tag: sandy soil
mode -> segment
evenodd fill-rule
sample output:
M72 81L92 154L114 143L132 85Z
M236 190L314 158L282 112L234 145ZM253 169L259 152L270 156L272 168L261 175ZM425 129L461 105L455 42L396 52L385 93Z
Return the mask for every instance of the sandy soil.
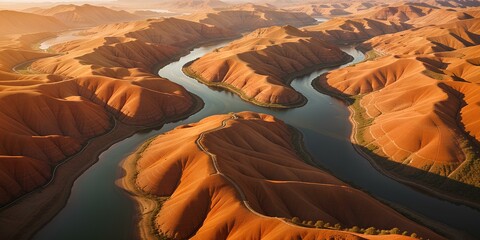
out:
M298 158L291 142L292 136L286 125L271 116L247 112L227 115L220 115L209 117L199 122L179 127L154 139L123 163L124 168L132 173L130 181L123 180L123 186L129 188L136 199L148 196L171 197L163 203L159 212L149 211L153 206L151 202L140 201L142 212L142 219L151 223L142 222L142 233L153 231L168 237L201 239L210 238L232 238L254 236L261 236L268 239L278 236L327 237L335 235L348 239L380 239L385 237L358 234L326 228L319 229L293 224L289 219L296 215L303 219L321 219L328 222L338 222L344 225L374 226L387 229L389 224L433 237L442 238L416 225L360 191L351 188L329 174L307 164ZM370 209L367 211L378 211L375 219L363 217L360 209ZM401 239L405 236L389 235L389 239L396 238ZM182 141L182 148L178 148L178 141ZM343 214L344 211L357 214ZM191 212L187 209L198 209Z
M329 37L342 37L354 39L362 34L367 38L380 34L361 44L358 48L372 56L369 60L322 75L315 83L332 95L349 98L349 103L356 99L356 103L349 107L355 109L358 123L362 124L360 128L357 143L377 155L377 166L381 161L383 170L402 178L409 182L413 181L434 192L439 192L474 206L478 206L479 188L478 173L480 168L477 162L480 124L478 120L478 106L479 98L472 93L478 91L478 65L477 61L479 39L474 37L480 33L478 16L479 8L438 8L426 5L394 5L373 8L368 13L343 19L338 18L319 25L306 28L316 34L323 34ZM409 30L383 28L386 20L395 25L405 25ZM382 29L392 30L391 34L384 34ZM368 25L367 30L361 30Z
M289 84L294 77L315 69L323 68L342 64L351 60L350 56L342 51L336 46L324 42L319 39L312 37L298 29L289 25L281 27L274 27L258 29L240 39L235 41L224 47L216 50L184 66L184 72L190 76L208 85L223 87L236 93L245 100L261 106L285 108L302 106L306 101L302 94L295 91Z

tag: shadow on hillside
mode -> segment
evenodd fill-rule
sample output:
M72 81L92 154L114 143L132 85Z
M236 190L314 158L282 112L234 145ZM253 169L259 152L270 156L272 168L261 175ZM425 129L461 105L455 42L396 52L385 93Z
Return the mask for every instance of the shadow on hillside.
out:
M432 195L431 191L427 191L426 189L430 189L439 192L443 194L447 194L453 198L457 198L471 202L476 203L476 205L469 203L465 203L462 201L455 201L479 209L478 203L480 203L480 188L457 181L453 179L426 171L393 161L385 157L377 155L365 147L356 144L354 147L368 154L374 159L376 164L391 175L402 178L407 181L412 181L425 187L426 188L414 187L417 189Z

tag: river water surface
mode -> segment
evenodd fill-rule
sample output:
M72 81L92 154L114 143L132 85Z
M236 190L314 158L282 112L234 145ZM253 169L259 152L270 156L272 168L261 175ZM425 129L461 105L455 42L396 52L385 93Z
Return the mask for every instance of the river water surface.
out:
M89 239L131 239L135 226L133 219L135 214L133 202L124 191L115 185L115 181L123 175L118 164L145 141L152 137L170 130L180 125L195 122L211 115L242 111L254 111L274 115L303 132L305 145L317 164L327 169L339 178L368 192L376 198L393 203L411 211L473 235L480 237L479 223L480 219L480 212L469 207L454 204L425 194L385 176L373 168L370 163L355 151L350 141L351 124L348 120L349 112L347 108L342 102L314 90L311 84L312 80L321 74L335 68L320 70L292 81L293 88L302 93L308 100L306 105L299 108L283 110L268 109L245 102L235 95L227 91L211 89L184 75L181 69L184 64L228 43L222 42L196 48L189 54L159 70L159 75L179 84L203 99L205 106L202 110L185 120L174 123L166 124L160 129L137 133L131 137L113 145L99 156L99 160L74 182L71 195L64 209L33 238L38 240ZM354 57L353 63L363 60L363 54L352 47L344 47L343 50Z
M81 33L84 30L80 29L76 29L78 30L73 30L64 32L58 35L57 37L49 39L39 44L39 49L43 50L47 50L54 45L84 38L86 38L86 36L82 36Z

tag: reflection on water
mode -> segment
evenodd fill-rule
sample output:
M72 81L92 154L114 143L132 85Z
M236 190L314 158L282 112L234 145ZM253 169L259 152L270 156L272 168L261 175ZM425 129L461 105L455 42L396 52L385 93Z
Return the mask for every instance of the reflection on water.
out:
M79 39L86 37L78 34L82 31L84 30L74 30L72 31L65 32L54 38L46 40L39 45L39 49L44 50L48 50L50 47L60 43L63 43Z
M228 43L224 42L198 48L176 62L169 64L159 71L159 75L184 86L189 91L201 97L205 103L205 107L199 112L182 121L165 125L160 129L139 133L114 145L100 155L100 160L76 180L66 206L52 221L36 235L35 239L131 239L134 228L133 221L133 202L113 182L120 176L118 163L149 138L170 130L179 125L196 122L209 115L248 110L272 114L300 130L304 135L305 144L317 163L326 168L339 178L365 190L378 198L386 200L423 215L459 229L480 235L477 224L480 217L480 213L468 207L457 205L431 197L386 177L378 172L363 158L357 154L349 140L351 125L348 121L349 112L343 103L326 95L319 93L312 88L311 81L316 77L329 70L320 70L296 79L291 83L295 89L305 95L308 100L307 104L300 108L281 110L276 110L259 107L243 101L237 96L223 90L215 91L184 75L181 70L184 64ZM344 47L343 50L355 57L354 63L363 60L363 54L351 47Z
M317 22L321 23L324 22L328 21L329 19L328 18L318 17L313 18L318 21Z
M161 9L153 9L147 8L145 9L139 9L136 11L149 11L159 13L174 13L170 11L171 10Z

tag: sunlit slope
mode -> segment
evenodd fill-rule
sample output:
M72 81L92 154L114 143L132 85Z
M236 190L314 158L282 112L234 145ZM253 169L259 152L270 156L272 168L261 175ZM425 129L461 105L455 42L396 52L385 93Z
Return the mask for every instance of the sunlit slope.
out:
M361 239L410 239L406 236L396 235L378 236L368 235L327 227L316 228L311 225L290 221L294 216L304 220L313 220L312 224L319 220L332 225L338 223L346 227L358 226L365 228L373 226L379 229L390 229L394 227L410 232L414 232L424 237L441 239L441 237L407 219L369 196L343 183L329 174L305 163L298 157L292 139L292 133L283 122L269 115L246 112L212 116L204 119L197 123L181 126L154 139L140 154L136 168L138 172L136 183L140 189L150 196L170 196L153 220L153 230L169 238L181 239L185 238L202 239L231 239L260 238L264 239L295 238L312 239L322 238Z
M186 66L185 71L192 76L207 84L225 87L237 93L244 99L260 105L269 106L298 106L305 102L305 98L288 85L293 76L310 71L315 67L319 68L342 64L350 60L349 56L334 45L328 44L289 25L281 27L274 27L259 29L229 44L206 55Z

